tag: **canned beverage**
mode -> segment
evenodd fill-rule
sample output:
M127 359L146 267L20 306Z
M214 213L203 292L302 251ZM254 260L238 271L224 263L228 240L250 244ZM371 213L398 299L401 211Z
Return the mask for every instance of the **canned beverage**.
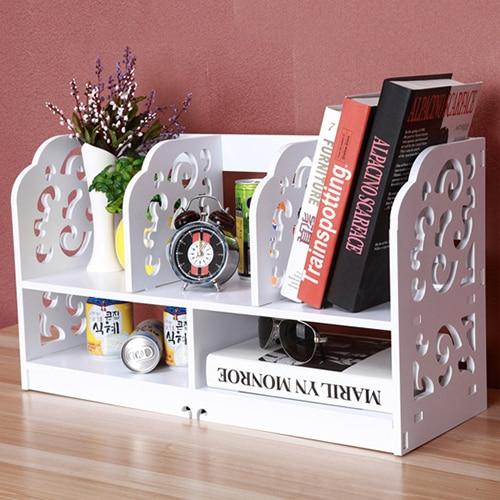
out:
M163 327L162 322L158 320L143 320L135 329L123 345L121 352L121 357L124 364L132 371L140 373L149 373L158 365L163 356L163 340L162 342Z
M185 366L188 364L187 355L187 312L185 308L179 307L174 307L166 306L163 314L164 326L165 360L168 365L173 366Z
M114 358L119 357L122 345L127 339L133 329L133 317L132 304L127 302L89 297L85 306L86 323L87 351L91 354L95 356Z
M236 237L238 241L240 256L238 271L239 276L243 279L249 279L251 274L250 257L249 224L249 213L251 200L255 190L261 179L244 179L235 181L235 204L236 226Z

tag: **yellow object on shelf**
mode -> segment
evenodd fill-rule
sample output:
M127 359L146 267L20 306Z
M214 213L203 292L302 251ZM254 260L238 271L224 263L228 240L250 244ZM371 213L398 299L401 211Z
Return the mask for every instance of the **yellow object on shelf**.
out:
M124 235L124 231L123 218L119 223L116 229L115 234L115 248L117 257L120 264L125 270L125 256ZM154 266L145 263L145 270L148 275L154 275ZM144 228L144 236L153 229L151 228Z
M123 218L119 223L116 229L115 236L115 249L118 260L122 267L125 268L125 254L124 241L124 237Z

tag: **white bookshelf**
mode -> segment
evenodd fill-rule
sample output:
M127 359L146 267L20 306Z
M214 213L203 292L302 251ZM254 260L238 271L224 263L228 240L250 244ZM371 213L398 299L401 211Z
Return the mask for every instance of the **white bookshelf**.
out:
M390 236L391 270L391 307L388 303L357 314L333 308L318 310L280 298L278 282L285 268L295 220L275 211L280 202L286 202L297 215L305 185L296 180L306 173L316 143L313 136L190 135L160 144L151 150L141 171L128 186L124 202L126 270L114 273L87 273L91 244L74 251L92 228L87 215L89 201L83 176L78 142L67 136L53 137L40 146L32 164L19 175L12 192L13 220L19 318L22 388L180 416L374 449L402 455L486 409L485 302L484 263L484 139L478 138L429 148L416 159L409 182L401 189L392 208ZM255 336L258 315L392 332L392 373L395 404L391 414L207 388L204 367L208 353ZM251 202L252 282L233 277L220 292L193 288L184 291L174 277L167 260L166 242L173 231L164 223L153 234L153 249L143 245L144 215L152 195L161 192L173 207L175 201L206 191L221 197L223 170L268 172ZM149 304L187 307L188 315L188 368L163 367L147 375L132 374L117 360L94 359L86 353L83 305L89 296ZM166 180L170 167L193 178L191 190ZM153 277L144 271L146 258L160 269ZM69 195L76 190L82 195L67 211ZM174 215L171 208L160 215L167 220Z

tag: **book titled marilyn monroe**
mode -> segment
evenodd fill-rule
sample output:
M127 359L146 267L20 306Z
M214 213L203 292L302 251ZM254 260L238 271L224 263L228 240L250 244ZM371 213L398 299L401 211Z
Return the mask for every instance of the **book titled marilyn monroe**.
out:
M206 366L207 385L211 387L332 405L386 412L391 412L393 403L391 375L391 349L389 340L350 335L330 335L324 347L323 356L318 355L307 365L296 365L279 346L266 350L260 348L256 338L234 345L208 355Z

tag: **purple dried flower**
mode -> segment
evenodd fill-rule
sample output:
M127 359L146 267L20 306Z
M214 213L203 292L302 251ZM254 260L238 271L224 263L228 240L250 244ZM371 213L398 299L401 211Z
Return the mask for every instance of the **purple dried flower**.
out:
M102 78L102 74L103 68L102 63L100 58L99 56L96 60L96 74L98 81L98 83L101 83Z
M156 96L156 91L154 90L152 90L149 94L145 104L146 112L149 112L151 109L153 103Z
M165 111L166 107L153 107L156 95L156 91L151 91L147 97L141 96L136 97L137 83L135 79L136 58L129 47L125 47L122 60L116 64L115 74L108 77L106 86L102 78L103 70L101 59L97 57L95 69L97 83L86 82L84 94L85 100L81 100L77 84L74 78L70 83L71 94L76 102L71 120L67 119L59 108L50 103L45 104L60 120L61 124L67 126L79 139L107 150L118 156L130 149L136 152L144 152L158 141L176 137L185 129L180 120L181 115L187 111L191 101L191 93L185 97L180 109L175 105L170 107L172 115L167 121L167 125L161 126L158 118L159 114ZM139 110L139 103L145 99L143 111ZM106 97L103 93L107 90Z

